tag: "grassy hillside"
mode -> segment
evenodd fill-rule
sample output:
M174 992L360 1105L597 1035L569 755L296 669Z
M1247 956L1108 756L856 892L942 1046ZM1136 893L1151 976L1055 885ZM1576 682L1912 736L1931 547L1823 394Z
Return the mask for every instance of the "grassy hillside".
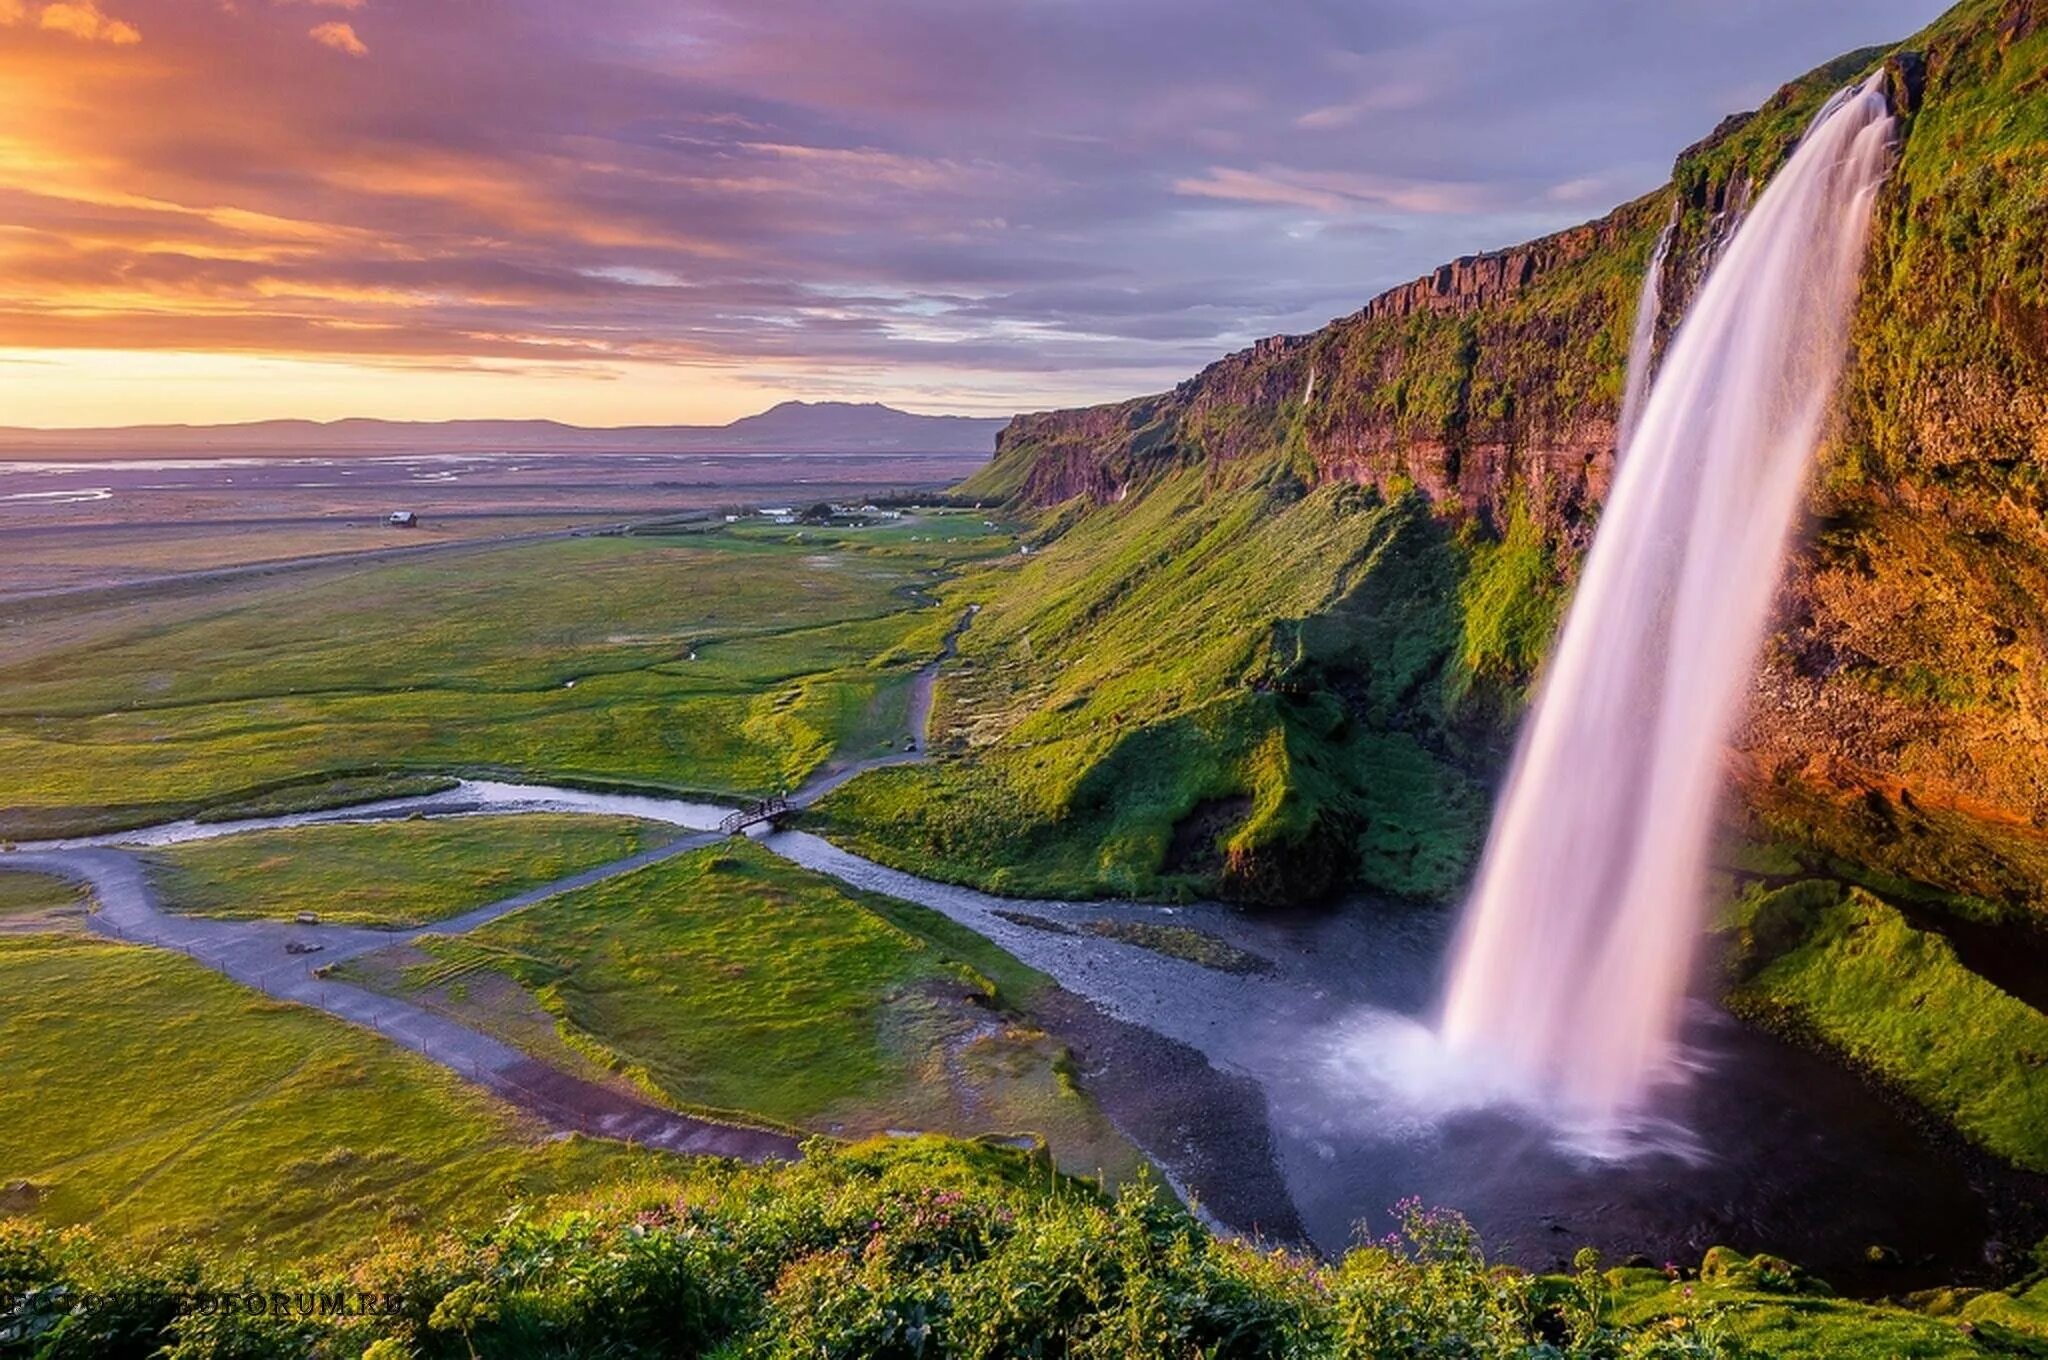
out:
M1470 745L1451 720L1458 693L1473 675L1463 658L1498 645L1489 632L1514 630L1479 600L1467 618L1456 589L1464 569L1454 540L1414 499L1392 504L1356 487L1307 488L1283 474L1219 494L1189 470L1167 476L1120 514L1080 515L1049 549L1019 566L965 580L954 594L983 604L940 691L936 748L957 759L869 774L826 802L823 814L834 833L881 858L1012 892L1169 894L1213 887L1263 901L1360 877L1393 891L1430 895L1450 891L1478 831L1480 799L1463 770Z

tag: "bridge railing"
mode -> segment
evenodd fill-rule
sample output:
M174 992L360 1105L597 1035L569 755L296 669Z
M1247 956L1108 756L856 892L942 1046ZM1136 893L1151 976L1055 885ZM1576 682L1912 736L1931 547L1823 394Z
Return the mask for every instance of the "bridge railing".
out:
M753 825L773 822L790 811L790 806L786 797L777 795L738 809L722 818L719 824L719 831L726 835L736 835Z

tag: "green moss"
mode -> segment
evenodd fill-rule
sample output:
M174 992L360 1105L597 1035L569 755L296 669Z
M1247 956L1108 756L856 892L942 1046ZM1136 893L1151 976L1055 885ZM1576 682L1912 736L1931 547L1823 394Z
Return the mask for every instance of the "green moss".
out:
M1660 1271L1626 1271L1612 1295L1608 1317L1613 1325L1631 1332L1654 1332L1660 1322L1689 1318L1713 1334L1725 1354L1767 1356L1777 1360L1929 1360L1977 1356L1983 1354L1957 1325L1897 1307L1790 1293L1782 1289L1732 1281L1668 1280Z
M1750 895L1743 918L1743 977L1729 999L1740 1013L1813 1039L1904 1092L1983 1146L2021 1167L2048 1171L2048 1018L1965 968L1945 939L1911 926L1898 911L1866 891L1811 881Z
M1960 1307L1960 1318L1982 1334L2006 1333L2032 1339L2036 1342L2048 1342L2048 1279L2025 1288L1979 1294Z
M1524 685L1533 677L1557 629L1565 597L1553 551L1524 502L1517 497L1500 540L1478 546L1472 553L1472 564L1458 592L1463 624L1461 659L1463 676L1483 677L1512 685Z
M1082 928L1089 933L1130 944L1218 971L1239 974L1257 974L1271 971L1272 964L1261 956L1245 951L1210 933L1188 927L1149 922L1102 919L1086 923Z

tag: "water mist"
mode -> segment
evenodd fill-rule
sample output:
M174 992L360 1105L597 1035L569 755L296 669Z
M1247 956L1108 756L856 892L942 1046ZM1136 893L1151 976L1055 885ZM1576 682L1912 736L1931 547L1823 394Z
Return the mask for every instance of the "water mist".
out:
M1444 1041L1525 1097L1574 1120L1605 1121L1627 1114L1671 1059L1678 1015L1701 926L1701 901L1726 743L1743 704L1846 345L1846 332L1876 195L1892 159L1894 128L1878 75L1825 106L1708 275L1641 405L1560 638L1523 733L1456 944L1442 1022Z

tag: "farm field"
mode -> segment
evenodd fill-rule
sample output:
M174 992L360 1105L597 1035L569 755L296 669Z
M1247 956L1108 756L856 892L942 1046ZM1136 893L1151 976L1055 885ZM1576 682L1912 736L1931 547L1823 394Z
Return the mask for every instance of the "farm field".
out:
M351 454L319 451L104 457L74 448L13 452L0 460L0 596L146 582L185 573L324 555L407 548L593 528L662 515L707 515L727 505L809 503L871 494L877 488L945 484L980 461L968 456L889 454L826 457L750 454ZM396 529L386 522L390 511L414 512L418 526Z
M290 786L388 772L479 772L528 778L631 784L729 797L757 796L791 786L830 761L883 753L898 739L910 676L936 654L954 619L931 592L961 566L1008 551L1012 539L971 516L943 515L873 530L728 532L697 528L630 536L563 539L205 585L171 599L24 611L10 623L10 654L0 666L0 758L14 774L0 808L0 836L27 839L160 821Z

